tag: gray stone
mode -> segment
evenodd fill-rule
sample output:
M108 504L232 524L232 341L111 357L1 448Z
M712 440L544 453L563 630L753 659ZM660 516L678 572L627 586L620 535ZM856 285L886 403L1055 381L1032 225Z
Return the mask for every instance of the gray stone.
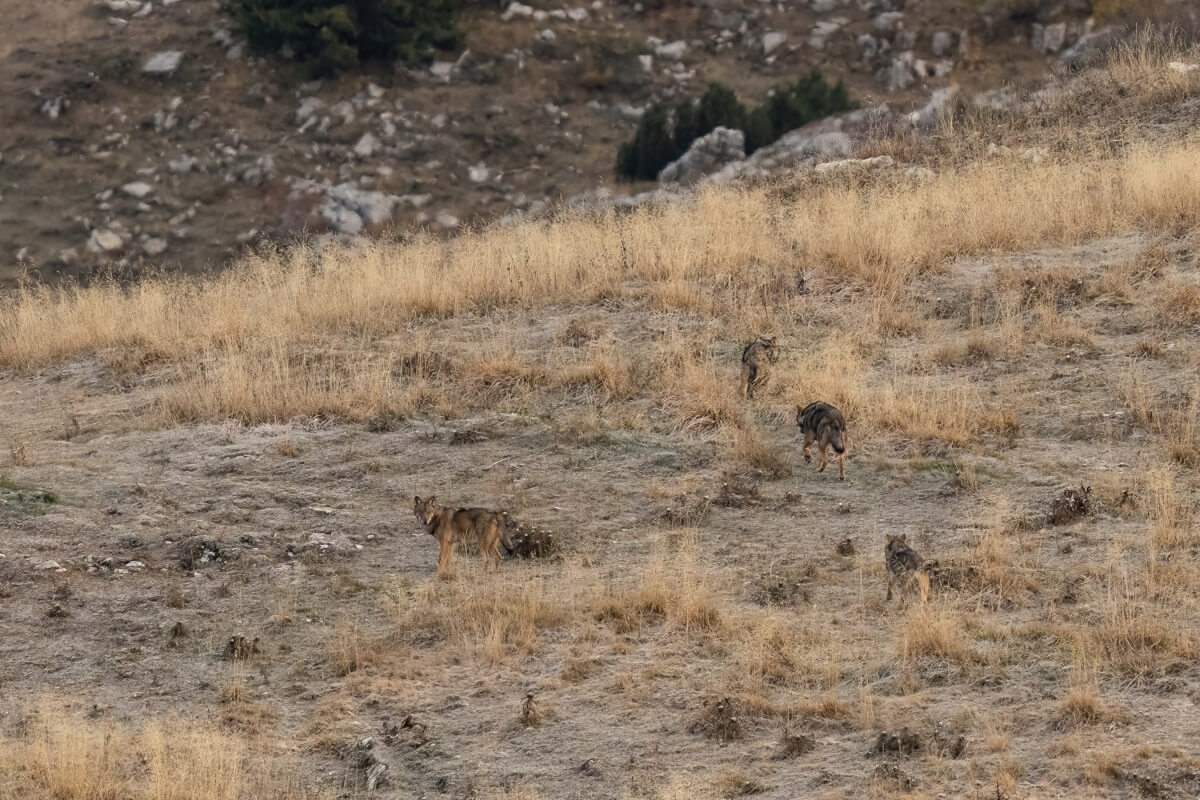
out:
M534 10L532 7L519 2L512 2L500 17L504 21L509 21L517 17L526 18L534 16Z
M301 102L295 114L295 119L297 123L303 123L314 116L320 110L326 105L320 98L314 97L306 97Z
M664 58L677 61L682 58L687 48L687 43L681 39L673 42L658 45L655 50L655 54Z
M903 20L904 16L903 12L892 11L879 14L871 21L876 32L883 33L891 32L903 27Z
M832 21L823 21L819 22L815 25L809 38L809 44L815 49L824 49L827 40L834 34L841 29L842 25L839 21L834 20Z
M182 51L173 50L159 52L146 61L142 68L143 73L154 75L165 76L174 73L179 66L183 56Z
M809 0L809 7L816 13L828 13L833 11L839 5L838 0Z
M706 175L715 172L728 163L745 159L745 138L742 131L718 126L716 129L694 141L687 151L680 158L664 167L658 175L659 184L677 184L684 187L693 185Z
M380 146L379 140L372 133L368 132L363 134L354 147L354 154L360 158L368 158L374 154Z
M485 163L480 163L473 165L468 168L468 177L472 183L482 183L487 181L489 177L489 170Z
M885 76L889 91L904 90L914 82L912 53L904 53L894 59L886 71Z
M121 188L123 192L135 198L141 199L146 197L154 190L150 184L140 181L125 184Z
M576 22L581 22L587 19L589 15L588 11L582 7L576 7L567 10L566 13L569 20Z
M168 242L164 239L155 237L148 239L142 243L142 248L146 255L153 257L163 254L167 250Z
M54 560L45 560L34 565L34 570L41 570L45 571L62 569L60 563Z
M952 51L955 46L956 36L952 31L938 31L933 34L931 45L931 51L934 56L939 58L947 55Z
M781 46L787 41L788 36L786 32L776 31L772 31L764 34L762 38L762 46L764 55L769 55Z
M173 173L178 174L190 172L194 169L197 163L197 159L187 154L181 156L168 162L168 170Z
M839 171L855 169L872 169L890 166L895 162L891 156L883 155L875 157L862 159L846 159L818 164L814 167L814 171L819 174L825 174Z

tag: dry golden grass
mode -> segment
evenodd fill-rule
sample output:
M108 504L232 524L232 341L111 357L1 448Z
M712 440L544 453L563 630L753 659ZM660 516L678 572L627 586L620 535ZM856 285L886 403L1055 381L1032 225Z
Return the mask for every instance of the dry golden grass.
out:
M0 738L0 797L22 800L294 800L312 796L299 789L280 764L239 737L196 723L179 721L151 722L135 730L108 723L91 722L64 711L61 705L48 700L42 702L18 735Z
M559 579L547 578L533 580L519 579L502 573L485 582L461 578L449 581L434 580L413 589L399 582L390 588L385 599L398 629L405 634L435 635L454 645L467 655L488 664L501 664L511 658L527 656L536 650L539 631L563 624L571 618L578 598L572 596L570 585Z
M960 663L968 663L976 659L976 655L964 634L961 620L951 611L930 601L923 604L909 614L905 621L899 644L900 655L905 661L922 657L932 657Z
M919 330L909 311L885 301L900 297L911 278L966 253L1072 243L1133 230L1171 231L1200 223L1200 160L1197 145L1134 148L1120 158L1043 163L993 162L943 172L933 181L911 182L901 178L865 186L826 185L781 202L762 191L707 191L686 202L620 215L603 215L489 230L451 240L294 250L254 256L218 278L163 278L126 286L27 287L0 300L0 364L25 370L107 348L133 348L135 369L165 369L173 381L160 402L163 422L234 417L251 421L326 414L361 419L389 408L399 414L438 403L437 391L419 380L396 381L398 356L377 344L415 318L598 300L620 294L649 301L671 288L792 271L797 260L837 278L861 282L878 296L875 328L889 336ZM683 425L730 419L731 389L701 364L685 364L675 379L685 397L678 412ZM610 350L594 352L588 369L572 378L601 386L612 397L629 392L628 372ZM545 377L497 362L495 378L537 386ZM1046 316L1041 335L1074 341L1085 334ZM936 423L914 434L958 440L967 434L959 424ZM1191 313L1184 289L1167 296L1164 307L1173 319Z

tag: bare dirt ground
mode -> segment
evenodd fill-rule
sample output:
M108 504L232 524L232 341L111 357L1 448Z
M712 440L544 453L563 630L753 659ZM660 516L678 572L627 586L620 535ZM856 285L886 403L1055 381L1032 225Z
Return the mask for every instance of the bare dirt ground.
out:
M155 428L155 407L169 373L120 376L100 358L0 378L6 505L0 506L0 728L10 730L37 695L65 696L98 724L179 715L245 732L289 756L302 783L328 795L366 793L346 745L370 736L391 780L375 797L996 797L1195 797L1200 791L1199 557L1195 520L1196 325L1168 315L1198 275L1193 238L1118 238L1076 248L964 259L914 285L911 313L871 329L856 293L830 281L810 281L796 325L778 331L784 350L776 377L746 414L767 455L744 449L650 397L607 399L592 388L540 389L498 380L442 418L437 415L354 424L322 419L271 425L209 424ZM452 360L496 348L547 364L576 348L573 329L634 354L671 338L692 343L733 386L742 342L722 321L618 298L607 304L417 322L393 346L430 345ZM860 385L867 405L898 380L925 381L925 408L941 408L926 434L865 407L849 413L852 448L844 484L800 460L794 405L814 398L813 356L824 347L860 353L840 380ZM436 544L412 518L412 496L432 493L448 504L500 506L555 531L562 549L554 560L507 560L498 574L481 574L477 555L460 552L450 580L435 579ZM938 567L928 602L885 603L884 536L900 533ZM1054 505L1069 487L1091 487L1082 509ZM952 432L964 386L972 391L964 436ZM227 658L227 642L240 634L258 645ZM51 503L16 488L53 491Z

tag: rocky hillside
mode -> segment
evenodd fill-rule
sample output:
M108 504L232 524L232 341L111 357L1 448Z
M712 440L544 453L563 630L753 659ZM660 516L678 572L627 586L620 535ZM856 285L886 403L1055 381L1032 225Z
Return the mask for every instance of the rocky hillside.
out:
M195 271L222 266L241 246L318 232L441 231L542 210L570 197L641 193L653 186L612 186L615 149L630 136L642 111L655 99L699 94L710 80L728 84L747 102L759 102L771 88L815 66L846 83L867 112L854 118L861 127L961 95L983 103L1003 102L996 88L1026 82L1061 62L1078 63L1121 29L1095 22L1085 0L1014 10L1012 2L966 3L957 0L814 0L771 3L748 0L697 0L690 4L595 1L588 5L473 7L464 20L467 47L453 59L422 69L377 70L322 82L304 82L295 63L255 57L235 33L215 0L66 0L23 6L9 22L17 28L0 47L0 76L10 95L0 110L0 286L26 274L42 279L107 271L133 276L154 267ZM854 140L834 137L815 149L807 136L758 155L756 163L726 171L726 177L769 174L806 155L853 156ZM1194 13L1178 2L1171 8L1184 18Z

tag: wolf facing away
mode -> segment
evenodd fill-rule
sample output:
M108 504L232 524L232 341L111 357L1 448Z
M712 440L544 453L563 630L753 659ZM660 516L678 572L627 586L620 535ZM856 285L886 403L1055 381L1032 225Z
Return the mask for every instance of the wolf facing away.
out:
M817 401L797 410L796 422L804 436L804 443L802 451L806 463L811 463L810 447L815 441L818 445L821 459L818 471L824 471L827 464L827 448L831 447L839 457L839 480L845 480L846 434L846 421L838 409L825 402Z
M425 499L415 496L413 510L415 515L428 532L436 538L440 545L438 572L445 573L449 568L456 542L470 536L476 536L486 573L494 557L497 570L501 559L499 547L502 542L509 555L513 554L513 546L508 534L504 513L480 508L449 509L438 504L434 496Z
M925 561L918 553L906 544L906 533L898 536L888 535L885 544L884 557L888 578L888 586L886 601L892 601L894 583L900 582L901 603L903 607L907 596L914 584L918 586L924 599L928 593L928 578L924 570Z
M768 337L760 335L743 350L740 392L743 397L749 399L753 397L754 390L765 383L769 377L773 366L777 360L777 337Z

